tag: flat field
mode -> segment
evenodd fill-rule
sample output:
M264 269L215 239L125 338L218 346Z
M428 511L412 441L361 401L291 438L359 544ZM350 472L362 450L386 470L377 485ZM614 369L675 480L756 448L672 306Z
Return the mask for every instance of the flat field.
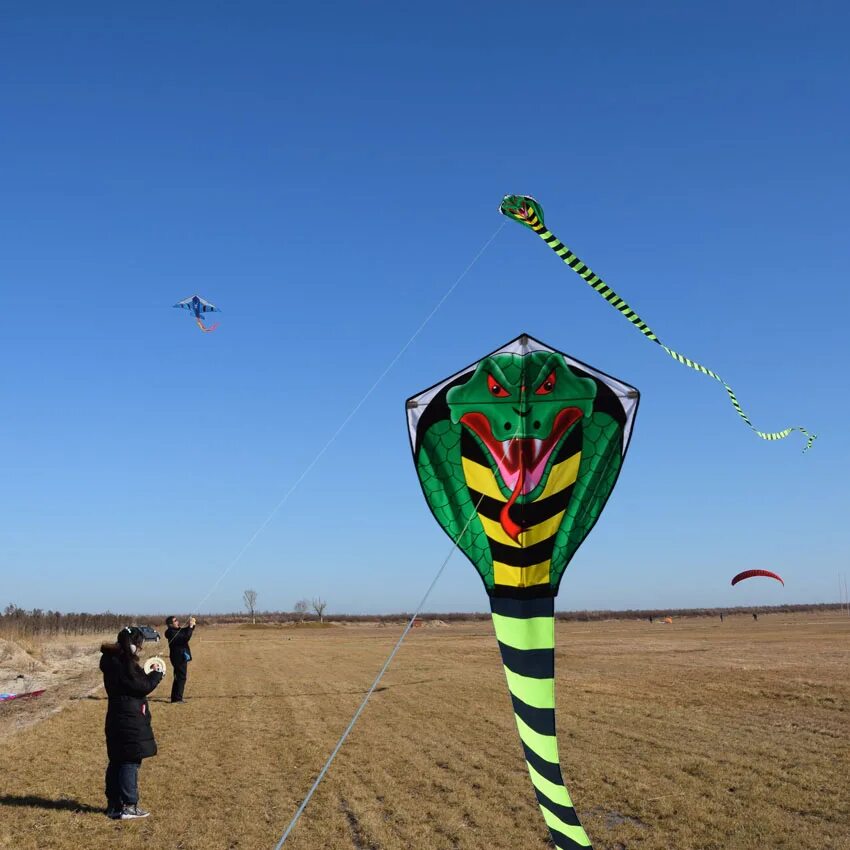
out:
M680 620L668 625L629 621L558 624L556 665L559 733L564 777L596 850L850 850L850 618L804 614ZM0 847L18 850L272 850L401 631L401 624L264 627L226 626L197 630L185 705L167 704L168 679L152 696L152 712L160 753L140 769L141 804L154 812L146 821L111 822L102 815L104 692L88 693L98 674L78 683L79 697L30 726L21 723L21 713L36 711L38 701L0 706ZM467 850L551 847L526 773L492 628L488 621L414 628L287 842L288 850L359 848L363 850Z

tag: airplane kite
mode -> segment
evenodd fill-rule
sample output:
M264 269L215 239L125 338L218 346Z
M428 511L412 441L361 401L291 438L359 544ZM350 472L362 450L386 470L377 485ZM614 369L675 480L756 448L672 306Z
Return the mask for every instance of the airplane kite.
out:
M517 195L505 195L498 209L500 213L534 231L561 259L637 328L647 338L657 344L673 358L683 364L714 379L724 387L732 404L740 417L761 439L773 441L786 438L796 430L806 436L807 440L804 452L808 450L817 436L799 426L789 427L777 432L762 432L756 428L741 407L735 394L729 385L715 372L673 350L663 343L633 309L596 274L545 227L542 205L531 196Z
M201 317L203 313L216 312L221 312L218 307L202 298L196 294L181 301L174 305L175 308L185 309L193 312L197 325L203 332L208 333L214 331L218 326L218 322L209 327L205 326Z
M554 640L554 600L567 565L596 522L616 482L629 443L640 396L637 389L524 335L407 401L407 417L416 470L427 502L439 524L476 567L489 596L493 621L524 754L540 808L555 846L564 850L591 847L577 816L560 769L555 723Z

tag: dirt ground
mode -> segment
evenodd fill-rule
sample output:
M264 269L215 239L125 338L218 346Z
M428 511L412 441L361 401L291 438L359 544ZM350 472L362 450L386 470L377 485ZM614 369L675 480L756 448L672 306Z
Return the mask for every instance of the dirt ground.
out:
M833 615L777 614L720 620L682 619L670 625L623 621L558 624L556 671L561 758L567 784L596 850L850 850L850 619ZM0 848L78 850L272 850L400 633L401 626L351 626L323 628L226 626L197 631L185 706L166 703L168 679L152 697L152 714L160 751L140 772L141 803L154 813L146 821L112 822L103 816L104 691L86 693L97 680L95 655L53 712L22 728L22 715L40 710L36 702L0 707ZM483 622L414 629L285 846L289 850L356 848L363 850L465 850L551 847L526 772L491 625Z
M102 680L98 670L100 653L98 648L103 641L114 640L113 632L69 638L53 638L32 643L20 643L0 638L0 693L27 693L43 689L45 693L37 698L0 704L0 745L13 734L65 708L69 701L87 697Z

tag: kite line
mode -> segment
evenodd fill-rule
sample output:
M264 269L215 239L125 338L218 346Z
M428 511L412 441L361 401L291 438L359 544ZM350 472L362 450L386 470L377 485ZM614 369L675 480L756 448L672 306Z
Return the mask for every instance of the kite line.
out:
M483 255L501 231L506 222L502 222L484 243L461 273L419 325L407 341L399 350L334 432L220 575L206 594L197 605L195 610L199 611L276 515L376 389ZM279 850L302 813L371 696L398 650L448 563L457 545L455 544L449 552L399 639L337 745L275 848ZM217 311L216 306L204 301L208 308L201 307L201 312ZM184 306L182 302L173 306L178 307ZM201 330L206 330L199 319Z
M445 569L458 544L454 544L440 566L432 581L378 674L360 704L347 727L340 738L304 799L274 849L280 850L305 809L317 788L328 771L337 754L355 725L366 705L401 646L417 617Z
M773 441L785 438L797 430L807 438L804 452L810 448L817 436L800 426L789 427L777 432L763 432L756 428L742 408L732 388L715 372L675 351L663 343L651 329L629 305L550 231L545 226L542 206L532 196L514 195L505 195L500 205L499 213L533 230L564 262L640 331L645 337L659 345L674 359L680 363L717 381L724 387L733 406L742 420L763 440Z
M365 707L406 637L458 546L457 539L451 547L430 584L385 662L320 772L274 849L280 850L308 804ZM458 539L460 541L476 514L472 513ZM504 453L506 456L517 437L515 436L507 441ZM485 497L482 493L476 506L477 511Z
M303 481L336 440L345 428L384 379L475 265L504 227L506 222L502 222L485 242L465 268L448 289L381 373L290 487L219 576L206 594L194 608L198 612L218 588L223 580L241 560L243 556L265 529ZM213 305L205 302L197 296L192 296L202 302L201 312L219 310ZM187 308L191 306L192 297L185 300ZM180 307L185 305L181 302L174 307Z
M220 575L195 609L199 611L216 590L224 579L239 562L247 551L264 530L327 451L388 374L475 265L504 227L506 222L502 222L485 242L472 259L416 329L409 339L399 350L341 423L258 527Z

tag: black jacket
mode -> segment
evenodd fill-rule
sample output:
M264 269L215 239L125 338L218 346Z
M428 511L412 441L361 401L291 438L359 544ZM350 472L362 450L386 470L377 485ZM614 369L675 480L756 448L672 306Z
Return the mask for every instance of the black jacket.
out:
M151 724L151 716L147 696L161 681L163 674L156 671L147 674L136 664L127 665L116 645L105 644L101 647L102 655L100 665L108 698L108 705L105 727L108 758L115 762L132 762L157 755L157 748Z
M179 629L172 627L168 627L165 632L165 638L169 646L169 654L172 665L180 666L191 660L191 653L188 645L194 632L194 627L185 626Z

